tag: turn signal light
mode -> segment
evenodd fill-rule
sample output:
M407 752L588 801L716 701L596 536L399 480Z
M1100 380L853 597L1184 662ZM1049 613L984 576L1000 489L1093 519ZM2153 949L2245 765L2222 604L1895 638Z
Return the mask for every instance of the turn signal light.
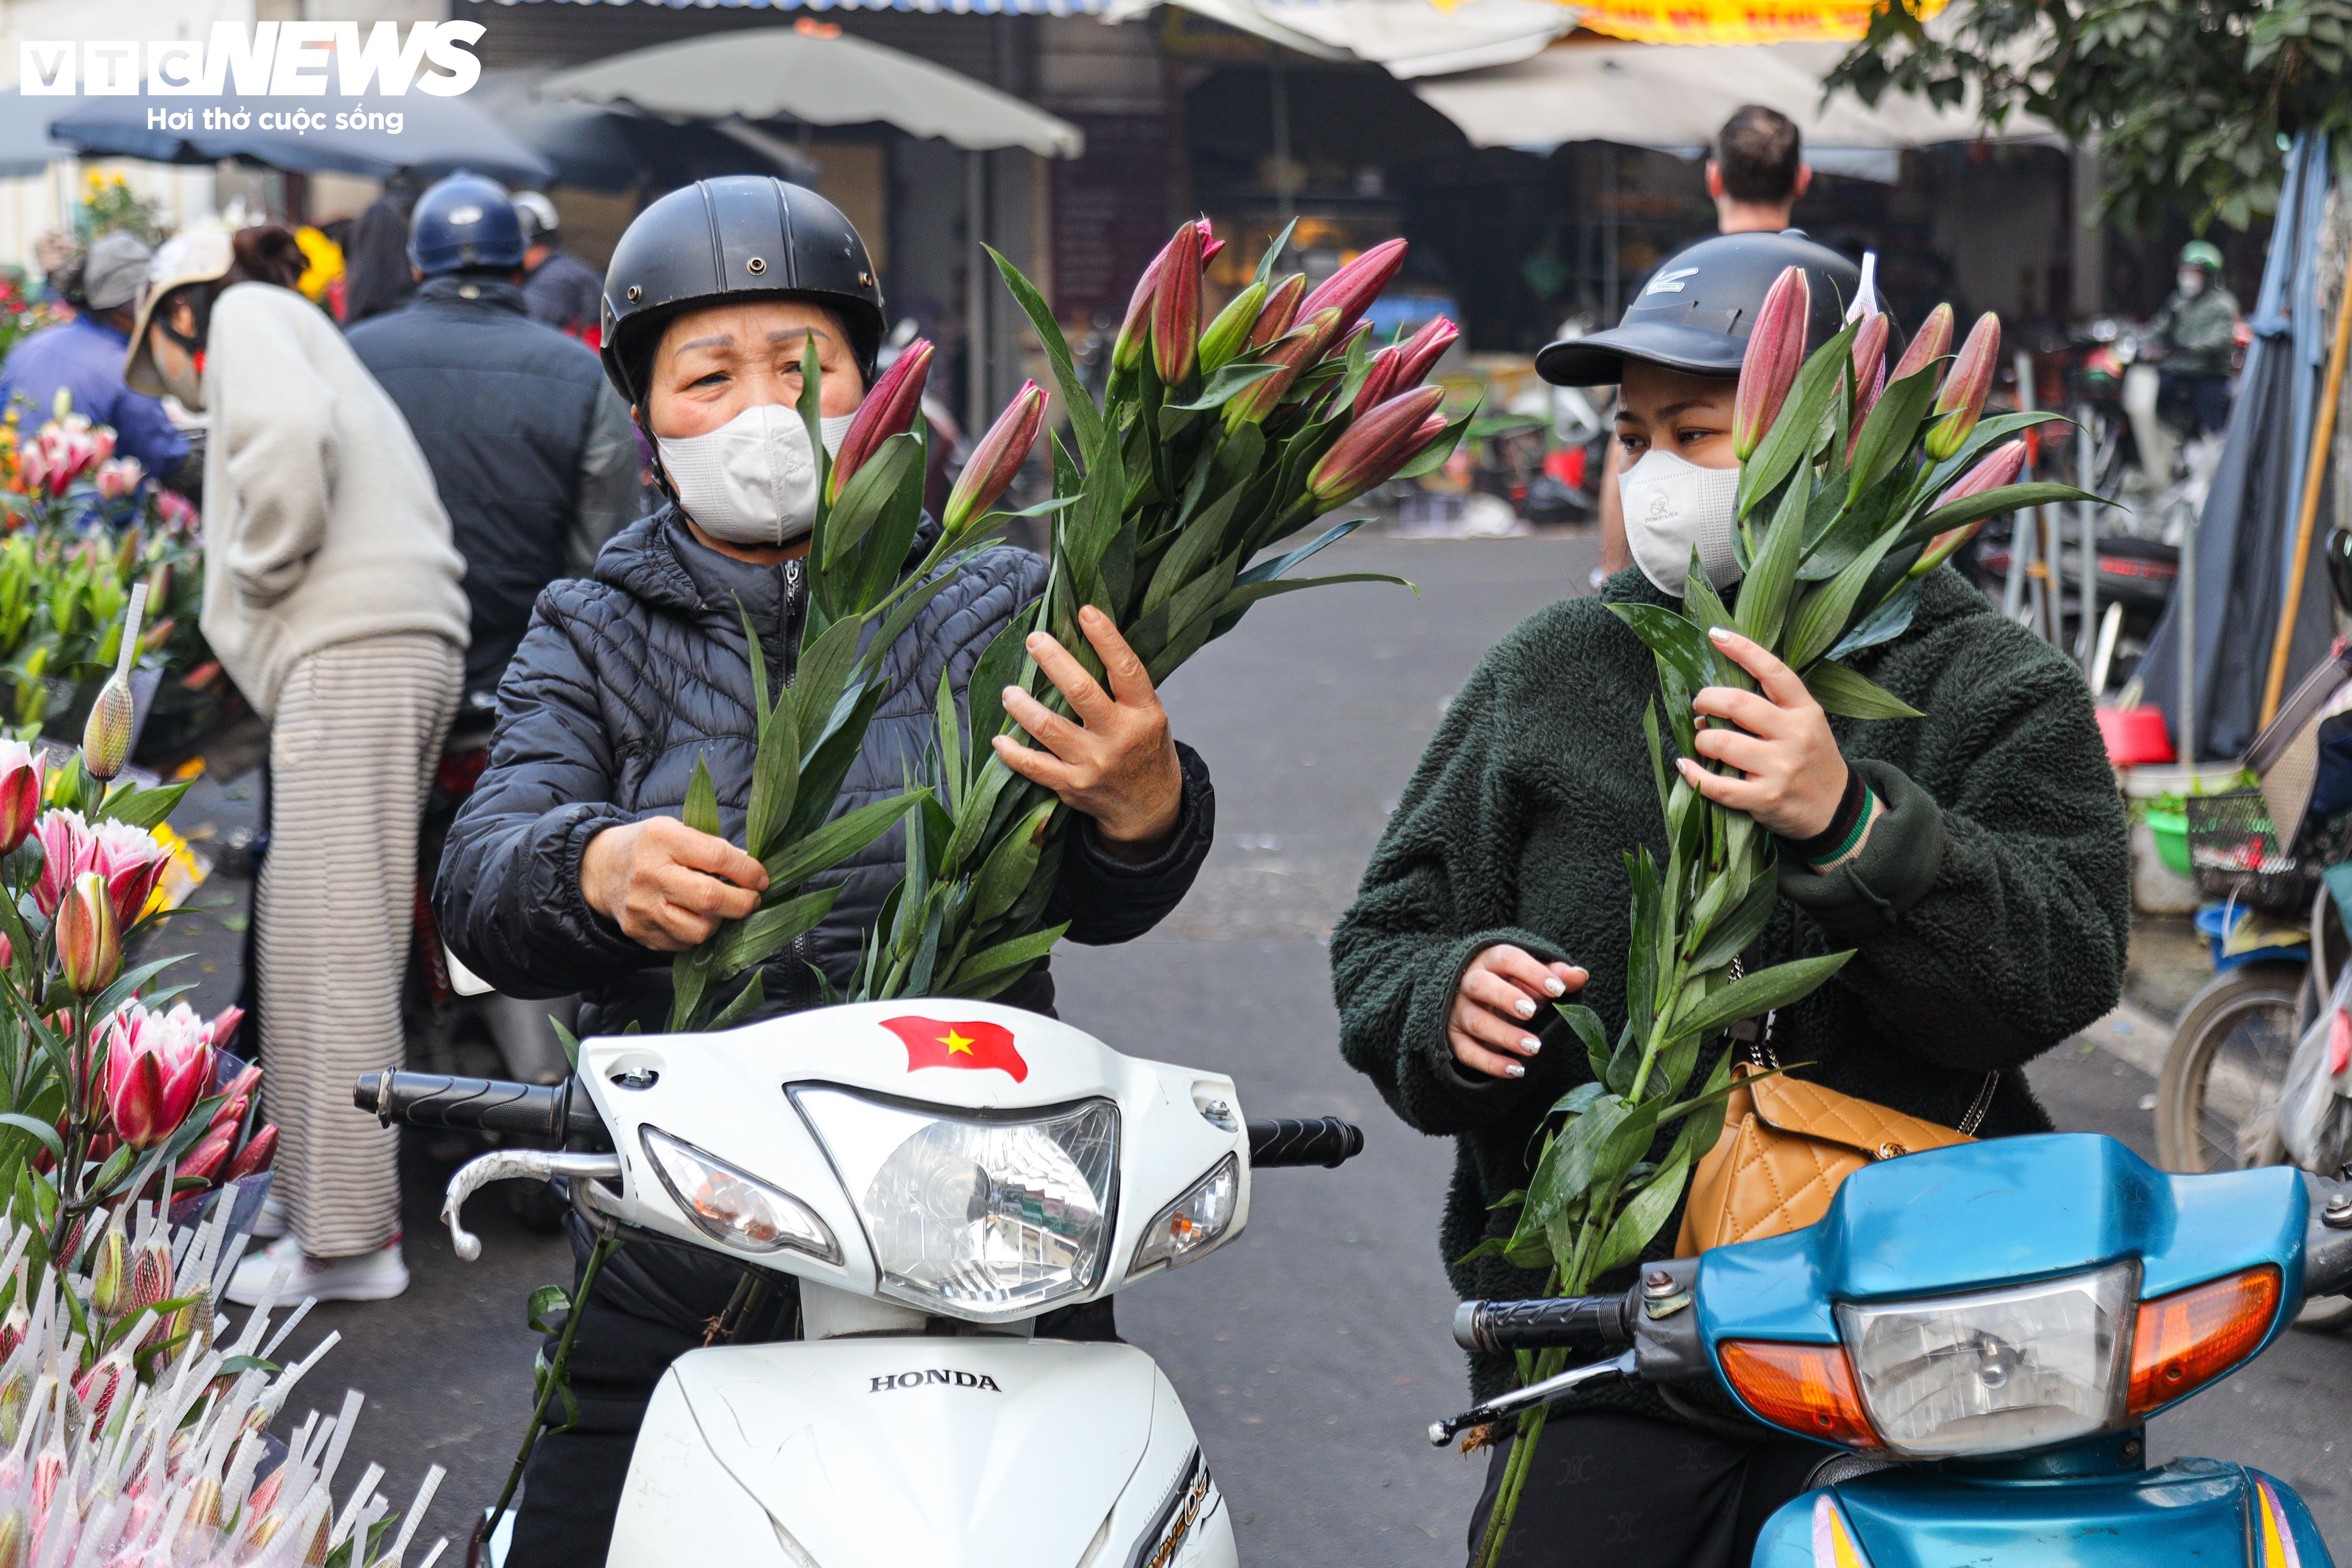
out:
M1724 1375L1734 1390L1763 1421L1819 1439L1859 1448L1876 1448L1883 1445L1860 1405L1844 1346L1758 1341L1725 1341L1718 1347Z
M2281 1304L2282 1273L2275 1265L2266 1265L2139 1304L2137 1316L2128 1403L2129 1413L2138 1415L2176 1400L2231 1369L2252 1353L2267 1334Z

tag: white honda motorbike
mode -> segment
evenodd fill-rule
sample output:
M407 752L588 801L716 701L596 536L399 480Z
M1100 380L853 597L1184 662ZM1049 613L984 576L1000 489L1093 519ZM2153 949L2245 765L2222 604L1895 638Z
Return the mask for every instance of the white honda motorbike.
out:
M398 1072L361 1079L354 1100L389 1122L513 1132L565 1143L564 1152L501 1149L457 1173L443 1211L461 1258L480 1250L459 1223L464 1199L483 1182L521 1176L561 1181L588 1223L630 1240L695 1247L798 1281L798 1339L689 1352L662 1377L637 1438L608 1560L611 1568L769 1563L793 1568L1227 1568L1237 1562L1229 1515L1176 1391L1147 1353L1126 1344L1044 1339L1038 1318L1194 1261L1240 1235L1249 1214L1253 1167L1338 1163L1361 1150L1361 1131L1340 1121L1244 1122L1233 1080L1220 1074L1125 1058L1066 1023L992 1004L932 999L835 1006L713 1035L604 1037L582 1042L575 1079L554 1088Z

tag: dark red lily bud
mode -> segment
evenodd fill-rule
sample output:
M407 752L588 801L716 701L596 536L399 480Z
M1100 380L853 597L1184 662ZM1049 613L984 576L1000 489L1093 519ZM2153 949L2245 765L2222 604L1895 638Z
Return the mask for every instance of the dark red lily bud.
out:
M1425 420L1433 414L1444 395L1440 388L1423 387L1396 396L1349 426L1309 473L1307 489L1310 498L1323 508L1338 505L1381 483L1401 468L1426 439L1422 434Z
M1162 383L1172 387L1191 378L1198 350L1201 301L1201 235L1199 226L1189 224L1180 228L1167 251L1152 300L1150 335L1155 367Z
M1328 307L1339 308L1342 330L1355 323L1401 269L1408 244L1401 238L1386 241L1367 250L1338 270L1302 302L1302 313L1308 314Z
M1350 417L1360 419L1404 386L1405 356L1402 347L1393 345L1373 355L1368 365L1366 375L1350 407Z
M910 429L920 405L935 346L928 340L917 339L899 354L859 406L835 458L827 486L827 505L836 500L850 479L888 437Z
M1440 314L1425 324L1401 345L1404 358L1402 384L1418 384L1461 336L1459 329L1448 317Z
M1804 359L1810 288L1804 269L1792 266L1784 268L1769 290L1749 336L1735 394L1733 433L1735 456L1743 462L1754 453L1776 420Z
M1256 349L1276 342L1290 330L1297 320L1306 289L1306 279L1303 274L1293 274L1276 286L1269 293L1248 337L1248 348Z
M1279 341L1255 353L1258 362L1276 365L1275 373L1249 385L1225 404L1225 419L1229 430L1245 423L1258 423L1270 416L1302 372L1318 361L1328 337L1338 325L1339 311L1328 308L1307 318Z
M1938 304L1923 323L1889 376L1890 383L1915 374L1941 357L1948 352L1954 331L1954 313L1949 303Z
M1026 382L973 448L943 508L941 525L950 539L958 536L984 514L1013 480L1025 462L1042 426L1046 399L1043 391L1034 380Z

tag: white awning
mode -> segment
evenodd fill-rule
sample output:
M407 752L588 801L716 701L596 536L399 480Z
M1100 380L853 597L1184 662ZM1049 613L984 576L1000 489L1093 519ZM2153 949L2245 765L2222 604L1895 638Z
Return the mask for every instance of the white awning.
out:
M1917 96L1888 91L1874 108L1843 91L1823 102L1822 80L1847 49L1840 42L1708 47L1579 42L1556 44L1532 58L1481 71L1415 83L1415 94L1454 121L1475 145L1548 149L1566 142L1594 141L1687 152L1709 145L1731 111L1751 102L1777 109L1798 123L1808 149L1891 149L1974 140L1987 133L1972 104L1945 110ZM2053 137L2054 129L2038 119L2012 113L1995 135L2014 140Z
M1407 79L1483 68L1525 60L1575 26L1578 11L1551 0L1473 0L1442 10L1429 0L1257 0L1265 16L1389 70L1392 76Z
M540 98L629 103L669 119L706 121L791 119L814 125L887 123L915 136L941 139L972 152L1018 147L1044 156L1078 157L1085 143L1079 129L1009 94L929 61L828 28L779 27L722 32L617 55L551 74L539 85Z

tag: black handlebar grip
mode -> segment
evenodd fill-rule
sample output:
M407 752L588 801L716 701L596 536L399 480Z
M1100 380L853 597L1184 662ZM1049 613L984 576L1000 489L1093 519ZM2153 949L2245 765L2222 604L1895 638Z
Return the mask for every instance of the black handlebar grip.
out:
M1496 1352L1575 1347L1621 1349L1633 1343L1633 1328L1625 1295L1612 1295L1498 1301L1464 1301L1457 1310L1453 1329L1457 1344L1465 1350Z
M1362 1151L1365 1137L1360 1128L1338 1118L1251 1120L1247 1124L1252 1167L1321 1165L1332 1169Z
M576 1079L551 1086L410 1072L388 1071L362 1077L354 1082L353 1100L357 1108L376 1113L381 1122L498 1132L532 1138L556 1146L578 1138L610 1147L608 1131L586 1096L573 1093Z

